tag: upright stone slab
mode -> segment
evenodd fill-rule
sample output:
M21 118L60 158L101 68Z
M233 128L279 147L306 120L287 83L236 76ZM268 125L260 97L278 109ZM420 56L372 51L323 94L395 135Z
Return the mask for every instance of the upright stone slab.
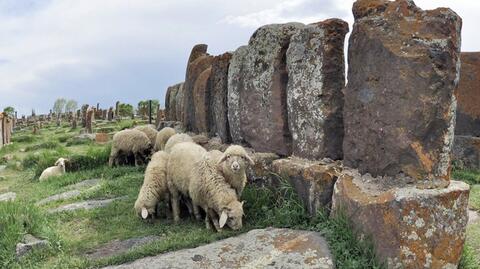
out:
M194 94L194 90L195 84L198 78L202 72L211 67L213 57L207 53L207 45L201 44L194 47L189 58L186 73L184 88L184 100L183 105L185 112L183 119L184 125L188 131L192 131L197 132L196 120L195 117Z
M218 135L224 144L231 142L228 118L227 98L228 84L228 71L232 54L228 52L221 55L214 57L212 64L212 69L209 81L209 87L211 94L209 101L210 112L208 116L209 136L214 136Z
M448 184L450 167L450 159L455 121L456 101L454 94L459 78L459 67L461 18L454 12L446 8L424 11L414 5L414 1L404 0L391 1L383 0L360 0L354 3L353 10L355 21L349 43L349 59L348 84L346 88L344 112L345 136L343 145L345 165L359 169L360 173L369 173L373 175L396 175L402 172L416 179L444 179L443 185Z
M195 115L194 120L195 118L194 126L195 126L194 130L199 133L208 133L208 116L210 109L209 104L210 94L210 89L208 83L209 79L212 70L211 67L206 69L198 76L194 86L194 103Z
M234 143L239 144L244 142L243 136L241 130L240 120L241 114L240 107L241 101L240 94L244 89L243 77L245 61L245 58L248 52L248 46L241 46L233 53L228 72L228 76L227 105L228 111L227 113L230 131L230 135Z
M292 153L296 156L311 159L319 159L327 157L333 159L342 159L343 125L343 117L342 113L343 103L343 91L345 84L344 41L345 35L348 31L348 25L345 21L337 19L330 19L321 22L308 25L292 36L287 53L288 80L287 91L288 119L289 129L292 135Z
M185 115L184 108L184 83L180 83L178 87L177 94L175 98L176 108L176 117L177 121L182 121L184 118L184 113Z
M459 86L456 94L458 102L455 132L458 135L473 136L480 137L480 52L463 52L461 55L461 68Z
M171 121L176 121L176 101L175 103L177 92L178 94L178 88L179 84L177 84L167 88L167 91L165 99L165 104L166 120Z
M290 43L291 36L300 30L305 25L298 23L289 23L287 24L274 24L261 27L253 34L249 42L248 49L240 78L242 82L238 93L240 100L240 127L243 139L257 151L273 152L283 156L290 155L292 138L288 126L286 93L288 78L286 62L286 52Z
M170 97L172 94L172 87L174 86L168 86L167 89L165 97L165 108L166 120L171 120L170 109Z

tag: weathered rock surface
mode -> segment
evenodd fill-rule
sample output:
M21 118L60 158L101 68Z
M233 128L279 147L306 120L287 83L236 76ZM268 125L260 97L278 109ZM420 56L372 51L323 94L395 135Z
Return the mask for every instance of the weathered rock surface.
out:
M166 120L169 121L176 121L176 95L177 95L180 84L175 84L175 85L168 87L167 90L165 100L165 106Z
M480 137L480 70L480 52L461 52L461 66L460 79L456 96L458 101L455 134L460 135L475 136Z
M16 258L20 258L30 253L31 251L36 250L47 247L49 243L47 240L38 239L32 235L28 234L27 233L24 237L22 242L17 244L16 247Z
M337 19L330 19L322 22L307 25L292 36L287 53L288 80L287 91L288 119L289 129L292 135L292 150L293 155L304 158L313 159L331 158L336 160L342 158L343 128L343 90L345 85L344 40L349 27L345 21Z
M57 213L61 212L74 211L84 209L82 210L87 210L104 207L107 206L113 202L119 200L124 199L127 197L125 195L124 197L120 197L111 199L97 200L92 200L74 203L61 206L60 207L48 210L49 213Z
M457 268L462 253L468 219L468 214L467 210L469 194L469 185L463 182L451 181L447 188L437 189L419 189L414 186L415 179L406 179L401 182L385 178L373 178L367 175L361 177L356 170L345 170L337 181L334 188L332 211L333 215L344 213L349 217L355 228L362 233L371 236L378 257L388 263L388 268Z
M253 148L257 151L266 152L273 152L283 156L290 155L292 138L288 126L286 93L288 77L286 62L286 54L290 41L291 36L305 25L297 23L289 23L287 24L277 24L262 26L251 36L244 58L244 62L240 64L232 62L233 67L229 69L229 81L239 77L239 81L229 87L229 99L233 99L229 103L239 103L238 111L229 112L229 121L231 125L233 120L240 119L240 129L241 137ZM233 133L238 132L234 127ZM235 114L231 119L230 114ZM235 135L234 141L239 136Z
M403 0L392 1L382 0L357 0L353 8L355 22L349 42L348 62L349 62L348 82L345 93L344 117L345 135L343 147L345 165L356 168L362 173L369 173L375 176L396 175L402 172L416 179L428 179L439 178L449 181L450 158L455 120L456 102L454 94L459 78L459 67L461 18L450 9L442 8L426 11L416 7L413 1Z
M147 236L145 237L133 238L125 240L115 240L102 246L102 247L87 252L85 256L89 259L96 260L107 258L123 254L127 252L136 248L141 247L148 244L161 239L161 237L157 236Z
M455 135L452 153L452 157L456 165L461 168L476 169L480 169L480 137L476 137Z
M228 90L228 72L230 61L232 57L232 53L227 53L214 57L212 64L212 68L208 87L210 89L211 93L209 100L209 105L210 109L208 121L209 136L216 136L220 137L223 143L227 143L231 142L230 130L228 120L227 94Z
M191 131L198 132L196 123L195 112L194 89L198 78L206 69L210 68L213 60L213 56L209 55L206 51L207 51L207 45L201 44L202 45L197 45L193 48L188 62L183 92L183 100L184 116L182 121L187 131Z
M254 165L247 168L246 173L249 184L253 184L260 187L270 187L276 184L273 179L272 174L272 163L281 157L274 153L266 153L256 152L254 153L249 153L250 157L254 160Z
M67 188L70 189L76 190L93 187L99 184L100 183L100 179L96 178L94 179L90 179L84 180L74 184L68 186Z
M15 201L16 197L16 193L12 192L7 192L9 193L0 194L0 202Z
M147 268L167 268L171 269L178 268L282 268L287 269L292 268L334 268L332 257L325 239L315 232L288 230L290 229L271 229L253 230L245 234L239 236L230 238L192 249L187 249L145 258L130 263L117 266L111 266L105 268L130 268L134 269Z
M180 83L178 87L176 96L174 102L175 100L176 120L178 121L182 121L184 118L184 83Z
M480 221L480 216L478 212L472 210L468 210L468 225L472 225L475 224Z
M230 135L234 143L239 144L243 143L244 141L241 129L240 121L241 115L241 111L240 109L242 100L240 94L244 89L243 75L245 67L245 59L247 55L248 51L248 46L241 46L233 53L232 58L230 62L228 73L228 78L227 105L228 109L227 113L230 131Z
M206 69L198 76L194 85L194 90L193 97L194 95L195 123L195 131L201 133L208 133L208 119L210 111L210 106L211 91L208 84L212 69L211 67Z
M77 197L81 195L81 191L79 190L71 190L73 191L69 191L54 195L41 200L36 203L37 206L43 205L54 201L64 200L73 198Z
M320 209L326 209L330 208L334 185L342 170L341 162L323 161L310 161L294 157L295 158L281 159L273 161L272 168L274 173L289 181L296 191L303 202L308 211L311 216L315 216Z

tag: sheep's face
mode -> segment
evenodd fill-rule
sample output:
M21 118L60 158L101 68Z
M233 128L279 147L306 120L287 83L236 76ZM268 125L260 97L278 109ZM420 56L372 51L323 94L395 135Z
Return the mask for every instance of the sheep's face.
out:
M56 161L55 166L59 166L59 167L63 168L65 167L65 163L66 159L62 158L60 158Z
M247 158L243 155L237 155L225 154L221 161L223 161L222 165L225 169L226 168L231 171L235 174L238 174L244 172L246 168L248 162Z
M229 227L233 230L237 230L241 229L243 225L242 223L242 219L244 214L243 209L243 202L241 202L235 201L231 203L226 207L224 207L222 214L225 212L227 217L226 219L226 223L228 227ZM221 218L220 222L223 222L222 221L222 215ZM223 227L222 223L220 223L221 227Z

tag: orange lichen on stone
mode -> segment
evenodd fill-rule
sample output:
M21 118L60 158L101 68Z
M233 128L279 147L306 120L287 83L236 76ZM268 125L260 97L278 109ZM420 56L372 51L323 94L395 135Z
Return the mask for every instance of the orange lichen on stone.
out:
M431 173L432 171L433 166L433 162L428 153L424 152L424 150L422 146L419 142L413 142L411 146L415 151L423 167L427 173Z

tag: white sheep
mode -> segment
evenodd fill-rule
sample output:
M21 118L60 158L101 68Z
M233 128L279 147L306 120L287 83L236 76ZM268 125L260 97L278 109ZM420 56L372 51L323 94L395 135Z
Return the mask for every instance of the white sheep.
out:
M226 182L233 187L236 191L238 197L240 197L247 182L246 172L247 164L254 165L254 162L243 147L238 145L232 145L227 148L223 154L218 160L217 167L223 176Z
M136 130L137 130L142 132L146 134L149 139L153 148L154 144L155 145L157 133L157 130L156 130L154 125L141 125L143 126L138 126L133 129Z
M192 200L193 207L198 209L195 212L197 219L199 216L198 205L205 211L205 222L207 229L211 229L210 220L214 225L215 229L219 232L223 228L225 224L233 230L237 230L242 228L243 209L243 203L238 200L237 192L226 182L224 177L218 167L217 157L213 156L209 153L204 155L202 159L195 164L192 173L189 188L189 194Z
M177 144L184 142L193 142L192 138L187 134L183 133L179 134L176 134L169 138L165 145L165 150L168 154L170 152L173 147Z
M162 150L165 150L165 146L170 137L171 137L176 134L176 130L170 127L166 127L162 129L157 133L156 138L154 149L155 152Z
M171 148L171 152L169 154L169 160L167 168L167 178L168 186L171 196L171 203L174 222L178 222L180 218L179 201L181 195L188 197L189 195L189 188L191 172L196 162L202 159L203 155L206 154L206 150L200 146L192 142L183 142L175 145Z
M140 216L145 220L149 215L155 217L156 206L159 201L164 201L168 204L166 207L168 211L169 195L166 176L168 159L168 153L160 151L153 155L145 171L144 181L139 193L138 197L135 203L134 208L138 216Z
M60 158L55 162L54 166L46 168L41 174L39 178L40 181L43 181L49 178L49 177L58 176L65 174L65 162L68 161L68 160L64 158Z
M152 148L150 140L145 133L138 130L128 129L117 132L113 137L112 147L109 162L109 166L118 165L122 159L127 159L133 155L135 161L135 165L138 165L146 160L150 156Z

